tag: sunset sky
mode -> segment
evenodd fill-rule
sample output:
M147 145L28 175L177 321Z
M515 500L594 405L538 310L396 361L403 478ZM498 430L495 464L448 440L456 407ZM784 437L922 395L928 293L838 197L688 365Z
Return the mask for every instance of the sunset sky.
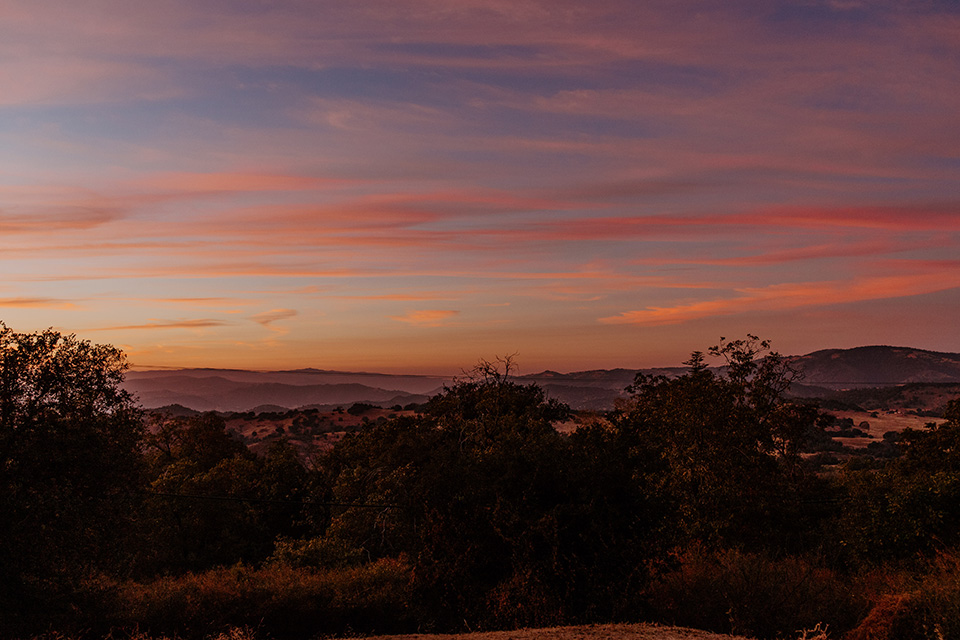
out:
M138 367L198 366L267 369L299 368L455 373L483 358L516 353L521 372L674 365L725 337L759 334L787 354L878 343L960 352L960 3L895 1L377 0L2 0L0 18L0 321L18 332L50 327L121 347Z

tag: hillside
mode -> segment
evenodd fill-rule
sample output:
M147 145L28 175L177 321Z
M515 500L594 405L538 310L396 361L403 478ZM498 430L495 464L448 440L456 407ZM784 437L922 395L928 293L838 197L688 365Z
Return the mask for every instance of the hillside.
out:
M132 371L123 386L138 397L143 407L152 408L177 404L199 411L248 411L260 405L270 405L290 409L313 405L346 405L362 402L384 407L422 402L451 382L452 377L401 375L309 369L269 372L205 369L187 369L170 371ZM934 385L960 384L960 354L935 352L903 347L870 346L850 349L830 349L787 358L787 362L803 374L802 382L792 389L793 395L830 400L840 390L917 384ZM540 385L548 394L577 410L609 410L637 374L675 376L686 371L681 367L667 368L594 370L565 373L546 371L516 377L516 381ZM925 398L916 408L935 411L951 391L943 387L914 393ZM868 400L876 408L886 408ZM905 399L900 405L910 406Z
M128 374L123 386L136 396L144 407L153 408L177 404L198 411L247 411L263 405L274 405L279 408L294 408L310 405L348 405L357 402L389 405L422 402L442 387L444 379L413 376L389 376L376 374L310 371L276 372L195 369L171 371L133 371Z
M865 387L899 385L911 383L960 383L960 354L938 352L902 347L878 346L866 346L849 349L831 349L818 351L802 356L793 356L787 360L790 364L804 373L803 384L820 386L835 389Z

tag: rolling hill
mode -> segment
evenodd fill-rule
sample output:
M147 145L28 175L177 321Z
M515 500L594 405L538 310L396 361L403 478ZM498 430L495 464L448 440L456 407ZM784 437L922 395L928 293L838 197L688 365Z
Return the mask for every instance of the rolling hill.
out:
M347 405L357 402L388 406L423 402L452 381L452 377L378 374L307 369L268 372L207 369L186 369L167 371L131 371L123 386L138 397L143 407L152 408L177 404L199 411L248 411L261 405L295 408L311 405ZM960 354L935 352L904 347L868 346L849 349L829 349L787 358L789 364L803 373L802 383L793 389L794 396L829 398L841 390L921 384L960 384ZM565 373L548 371L516 377L517 382L538 384L551 396L579 410L602 410L610 408L638 373L672 376L683 374L685 368L595 370Z
M835 389L890 386L914 383L960 383L960 354L929 351L902 347L878 346L867 346L849 349L832 349L817 351L804 356L789 357L790 364L804 373L803 384Z

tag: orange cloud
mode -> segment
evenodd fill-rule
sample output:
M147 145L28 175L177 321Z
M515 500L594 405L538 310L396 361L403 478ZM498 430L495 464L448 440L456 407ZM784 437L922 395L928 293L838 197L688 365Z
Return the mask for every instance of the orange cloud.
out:
M274 310L263 312L249 317L250 320L267 327L275 322L291 318L297 316L298 312L296 310L288 309L274 309Z
M748 214L729 216L726 221L732 224L743 224L761 226L777 226L819 229L837 227L902 231L917 230L929 230L942 232L960 230L960 202L934 205L894 206L887 205L826 208L808 207L779 207Z
M8 234L19 233L56 233L64 231L84 230L101 225L119 218L119 209L93 204L89 206L79 205L54 204L38 211L34 210L20 214L0 211L0 233Z
M254 301L237 298L213 297L194 297L190 298L162 298L142 299L146 301L162 303L181 304L193 306L211 307L232 306L237 306L255 304Z
M839 281L779 284L766 287L738 289L739 297L695 302L668 307L650 307L598 319L602 324L631 324L643 326L656 326L676 324L709 317L729 315L753 311L777 311L871 300L904 297L925 294L960 287L960 270L921 274L868 277L846 282Z
M75 304L69 301L49 298L0 298L0 308L10 307L17 308L39 308L62 309L72 309L77 308Z
M286 335L290 331L285 327L279 326L275 326L274 323L295 317L299 314L296 310L288 309L274 309L274 310L263 312L249 317L249 319L265 327L277 335Z
M199 329L226 326L230 323L213 319L194 319L192 320L166 321L155 321L144 324L134 325L115 326L89 329L87 331L110 331L143 330L180 329Z
M456 310L418 310L409 312L405 315L401 316L390 316L391 319L416 326L427 327L439 327L444 325L446 320L459 314L460 312Z
M458 300L460 296L444 294L430 294L426 293L422 294L412 293L407 294L394 294L372 295L343 295L331 296L336 298L356 300L378 300L401 301L417 301L440 300Z

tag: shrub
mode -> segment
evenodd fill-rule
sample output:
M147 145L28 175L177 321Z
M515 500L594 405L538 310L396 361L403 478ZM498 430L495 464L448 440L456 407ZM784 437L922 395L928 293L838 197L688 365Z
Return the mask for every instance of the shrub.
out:
M277 565L260 569L239 566L158 579L148 583L126 583L121 587L118 626L127 629L140 629L153 634L179 635L188 638L200 638L239 627L255 629L273 638L301 638L324 634L342 633L347 630L358 632L396 632L409 627L410 573L406 563L394 560L381 560L361 567L320 572Z
M351 415L358 416L362 415L368 411L378 408L374 405L367 403L360 402L356 402L347 409L347 413Z
M890 594L880 598L870 612L857 628L847 636L847 640L934 640L960 637L960 556L953 554L942 554L930 563L926 574L920 577L913 589L903 593Z
M337 537L323 537L304 539L278 539L275 550L271 558L273 562L290 567L320 569L341 568L347 566L355 566L361 564L366 556L362 550Z
M665 622L726 633L747 635L760 638L791 636L801 629L814 629L819 623L839 632L852 628L867 610L867 600L831 571L801 558L789 557L775 559L764 555L731 550L708 554L698 548L683 557L679 568L662 576L652 587L650 593L651 604L656 617Z

